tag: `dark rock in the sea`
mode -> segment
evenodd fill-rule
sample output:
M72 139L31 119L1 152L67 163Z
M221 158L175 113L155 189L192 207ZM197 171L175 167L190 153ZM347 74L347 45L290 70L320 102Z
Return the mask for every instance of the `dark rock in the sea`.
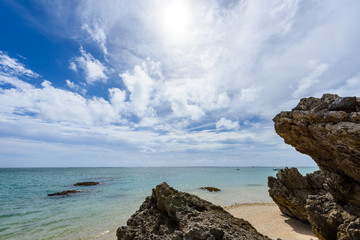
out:
M220 191L220 189L213 187L202 187L199 189L206 190L212 192L216 192Z
M240 219L234 217L222 208L188 193L178 191L172 188L164 182L153 189L152 195L146 198L144 203L141 205L139 210L127 221L127 226L120 227L117 231L117 240L143 239L162 240L180 240L184 239L189 240L228 240L232 239L247 240L269 240L271 239L260 234L247 221Z
M276 132L283 138L285 142L293 146L300 152L311 156L318 165L321 172L314 173L303 177L294 170L289 169L279 173L276 178L269 177L270 195L279 206L282 212L293 217L310 222L314 233L322 240L330 240L334 239L349 240L360 239L360 100L355 97L341 97L337 95L325 94L320 98L305 98L290 112L282 112L273 119Z
M321 193L325 193L323 185L325 178L321 172L317 171L311 174L307 174L305 177L300 174L296 168L286 168L281 170L277 173L276 178L270 176L268 179L269 193L271 197L278 206L283 213L294 218L302 221L308 223L307 215L305 207L308 195L311 195Z
M50 194L47 195L49 196L66 196L72 194L81 192L82 191L74 190L65 190L67 191L58 192Z
M88 182L79 182L73 185L76 186L92 186L100 184L98 183L100 182L95 182L92 181Z

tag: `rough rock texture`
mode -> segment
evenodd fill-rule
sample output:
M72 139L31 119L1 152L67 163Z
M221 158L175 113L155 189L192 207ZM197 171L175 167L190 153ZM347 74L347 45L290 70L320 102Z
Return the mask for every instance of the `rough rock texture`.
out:
M325 94L320 98L304 98L291 112L282 112L273 119L276 132L283 138L285 142L292 145L299 151L312 157L322 172L304 177L300 177L295 170L286 169L278 174L276 179L269 177L270 195L285 214L303 220L307 220L311 223L314 233L321 239L329 240L333 239L350 240L360 239L360 100L355 97L341 97L337 95ZM308 181L316 176L318 176L317 181Z
M285 214L294 218L302 221L309 224L305 207L308 195L311 195L321 193L325 193L323 186L325 180L324 176L321 171L317 171L311 174L307 174L305 177L300 174L296 168L286 168L279 171L276 178L270 176L268 182L269 189L269 193L272 198L278 205L281 211Z
M315 98L309 98L301 99L300 103L290 112L282 112L274 118L276 132L284 139L285 143L292 145L300 152L311 156L321 169L339 173L341 175L349 176L360 183L360 104L355 97L348 97L342 98L336 95L324 94L321 99Z
M160 240L203 240L237 239L250 240L269 240L271 239L258 233L247 221L240 219L234 217L219 206L214 205L193 195L184 192L180 192L170 187L166 183L162 183L154 188L151 196L147 197L145 201L140 208L127 222L127 226L120 227L117 231L117 236L118 240L127 240L134 239L141 240L145 239Z

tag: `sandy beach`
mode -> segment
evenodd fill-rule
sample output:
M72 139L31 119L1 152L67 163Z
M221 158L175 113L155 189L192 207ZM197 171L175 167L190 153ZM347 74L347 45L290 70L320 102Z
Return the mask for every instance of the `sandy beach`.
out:
M317 240L318 238L313 234L311 230L311 226L295 220L283 215L275 203L258 203L252 204L241 204L225 207L226 210L234 216L238 218L242 218L246 220L252 224L259 232L273 239L280 238L286 240Z

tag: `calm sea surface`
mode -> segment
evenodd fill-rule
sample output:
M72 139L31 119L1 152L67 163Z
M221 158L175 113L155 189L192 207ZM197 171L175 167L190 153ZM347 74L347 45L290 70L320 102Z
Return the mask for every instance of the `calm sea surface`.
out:
M165 181L171 186L179 190L195 194L216 204L224 206L239 203L272 202L267 192L267 176L276 176L276 172L271 168L248 167L244 168L228 167L178 167L176 168L40 168L18 169L0 169L0 239L103 239L109 232L113 233L118 226L125 225L127 219L134 213L156 185ZM85 191L66 197L48 197L47 194L72 189ZM100 185L85 187L76 187L71 185L81 181L99 181ZM213 186L223 190L214 194L198 189L203 186ZM318 168L298 168L302 174L312 172Z

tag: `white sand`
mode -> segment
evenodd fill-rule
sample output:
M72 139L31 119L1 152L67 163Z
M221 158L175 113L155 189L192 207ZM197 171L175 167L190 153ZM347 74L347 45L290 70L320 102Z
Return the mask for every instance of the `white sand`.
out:
M251 223L259 232L273 239L280 238L286 240L314 240L319 239L311 232L311 226L283 215L275 203L257 203L255 204L242 204L225 207L225 209L235 217L244 219Z

